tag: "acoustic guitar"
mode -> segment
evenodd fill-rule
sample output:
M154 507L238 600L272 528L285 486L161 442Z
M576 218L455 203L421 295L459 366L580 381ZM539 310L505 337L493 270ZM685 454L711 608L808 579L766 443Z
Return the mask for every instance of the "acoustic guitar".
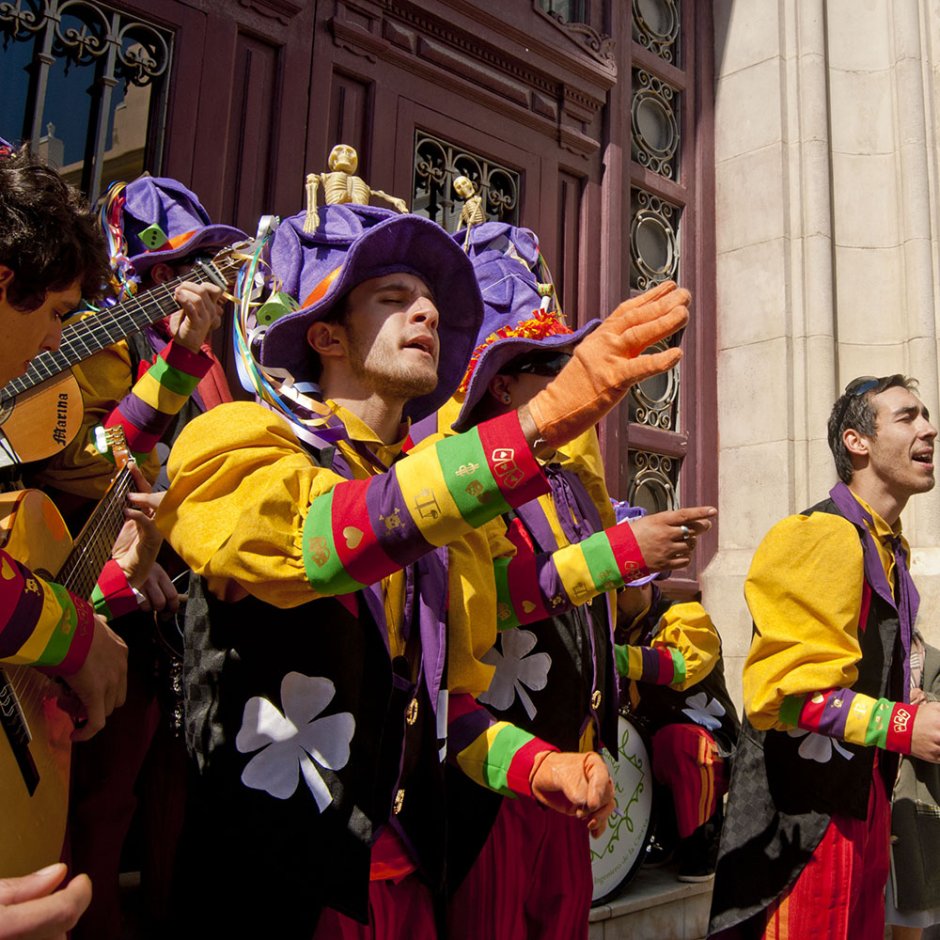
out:
M225 290L233 284L241 267L254 250L255 243L245 242L221 250L209 261L198 261L190 273L128 298L116 305L67 325L63 330L59 349L54 352L46 351L34 358L25 374L12 380L0 390L0 468L47 458L60 451L74 438L82 423L83 403L78 383L69 370L84 359L175 312L180 307L172 295L182 282L213 283Z
M76 699L62 682L52 680L34 667L3 665L0 674L0 878L22 875L59 860L62 850L67 818L71 737ZM109 489L73 544L63 519L50 499L37 489L0 494L0 547L39 576L56 581L78 596L89 598L124 521L125 498L133 486L121 427L106 432L118 469ZM9 562L0 558L0 577Z

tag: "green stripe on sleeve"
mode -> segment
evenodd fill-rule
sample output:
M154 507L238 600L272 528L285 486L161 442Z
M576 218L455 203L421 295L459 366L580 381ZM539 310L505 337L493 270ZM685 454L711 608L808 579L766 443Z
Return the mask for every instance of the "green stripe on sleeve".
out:
M157 356L155 362L148 371L150 376L158 381L161 386L179 395L190 396L199 382L199 377L193 376L183 372L172 366L161 356Z
M685 682L687 673L686 664L684 657L680 651L673 647L669 647L669 651L673 662L674 674L671 685L679 685Z
M798 727L800 714L805 701L805 695L789 695L784 698L781 704L779 712L779 719L781 723L795 728Z
M599 593L619 587L623 584L616 559L607 536L604 532L600 532L579 543L593 580L595 588Z
M435 445L446 485L464 520L474 528L511 509L503 497L490 469L476 427L468 432L445 439Z
M361 590L364 586L350 576L346 571L335 548L332 532L332 514L333 490L314 499L303 522L302 551L305 571L308 581L318 593L325 595L341 595Z
M47 582L47 586L52 592L61 611L60 619L55 626L41 655L36 661L36 665L50 666L60 664L67 654L73 638L77 624L77 618L73 602L66 589L60 585L53 582Z
M520 622L513 604L509 587L509 566L512 559L504 558L495 558L494 563L494 570L497 598L497 629L501 631L520 626Z
M503 794L512 793L507 783L509 769L516 753L533 739L533 735L511 724L501 722L496 736L488 750L482 771L486 786Z
M893 702L880 697L875 704L872 710L865 736L865 744L885 748Z

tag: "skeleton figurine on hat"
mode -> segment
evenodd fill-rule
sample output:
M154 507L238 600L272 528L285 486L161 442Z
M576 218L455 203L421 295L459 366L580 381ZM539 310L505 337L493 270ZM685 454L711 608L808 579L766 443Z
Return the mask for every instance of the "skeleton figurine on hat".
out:
M382 199L392 205L401 213L408 213L408 207L404 200L372 188L358 176L354 175L358 166L358 155L353 147L341 143L332 149L328 159L329 172L318 174L311 173L306 177L307 211L303 229L308 232L314 231L319 225L319 217L317 207L317 193L319 186L323 186L324 198L327 205L343 205L347 204L368 205L372 197Z

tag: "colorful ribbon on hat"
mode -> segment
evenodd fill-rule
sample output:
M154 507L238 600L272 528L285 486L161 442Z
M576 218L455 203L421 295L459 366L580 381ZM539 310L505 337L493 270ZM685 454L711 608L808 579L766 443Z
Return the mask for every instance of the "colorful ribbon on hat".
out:
M107 191L99 213L100 227L107 243L115 290L114 304L136 293L139 283L133 272L127 253L127 244L123 228L123 212L126 199L125 182L113 182Z
M259 349L265 328L258 326L255 311L260 304L253 298L263 244L257 247L249 263L240 270L236 283L235 294L237 302L234 324L233 341L237 367L242 387L256 396L258 400L287 419L300 439L313 446L319 448L347 437L346 427L331 407L294 385L291 377L281 370L263 366L255 355L255 349ZM269 292L274 293L281 289L280 281L270 272L267 277Z

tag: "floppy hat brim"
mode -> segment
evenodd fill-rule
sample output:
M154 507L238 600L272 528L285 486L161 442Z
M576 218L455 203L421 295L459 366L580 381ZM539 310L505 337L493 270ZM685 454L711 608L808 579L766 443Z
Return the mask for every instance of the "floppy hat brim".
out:
M459 414L452 426L455 431L461 432L471 427L469 419L472 412L485 393L490 381L503 370L506 365L514 359L532 352L575 346L586 336L600 325L600 319L595 319L571 333L559 333L544 338L508 337L496 341L486 348L480 356L470 380Z
M220 249L238 242L248 240L248 234L234 227L220 224L213 224L203 228L183 244L175 248L159 249L143 252L129 257L129 261L137 274L142 274L158 263L171 263L189 256L205 246Z
M434 392L408 402L404 415L416 421L438 410L457 388L467 366L483 316L482 300L471 263L460 248L438 224L419 216L398 214L365 230L351 245L336 275L321 297L311 304L276 321L269 327L262 340L261 362L264 367L286 369L297 383L312 379L313 353L307 342L306 335L311 325L331 312L337 303L356 286L371 279L402 271L414 274L429 287L439 311L438 331L440 346L438 369L439 383Z

